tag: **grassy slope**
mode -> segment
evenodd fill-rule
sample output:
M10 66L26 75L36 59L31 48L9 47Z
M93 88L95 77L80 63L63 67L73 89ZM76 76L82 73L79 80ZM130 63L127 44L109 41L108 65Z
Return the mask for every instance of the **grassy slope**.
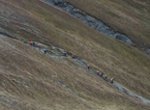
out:
M8 27L11 31L18 32L19 37L35 37L32 38L48 44L51 42L54 44L64 48L86 59L93 65L99 67L99 69L107 73L111 76L115 76L118 81L125 85L129 88L146 97L150 97L150 93L147 91L150 91L150 84L149 80L150 76L149 74L150 70L150 65L148 57L137 50L133 48L125 46L125 45L108 38L106 38L101 34L87 27L75 19L72 18L66 14L58 11L41 3L40 3L35 0L30 1L28 0L16 1L18 0L11 0L8 2L12 2L15 7L11 7L11 5L6 5L13 10L18 10L17 16L19 20L20 16L18 15L24 16L27 22L36 27L40 30L42 34L37 34L36 36L27 32L20 30L21 29L15 26L13 22L6 27L8 30ZM105 95L105 91L101 93L106 97L105 100L109 102L107 98L110 100L114 99L112 97L109 99L109 93ZM67 74L71 72L74 67L69 70L70 72L63 72L64 76L68 78L72 77ZM90 88L90 84L85 82L81 82L85 84L80 87L80 89L87 86ZM97 100L101 100L101 95L99 94L95 96L94 90L90 94L92 94L99 99ZM122 98L111 101L115 104L119 102L119 100L123 100ZM63 67L60 67L60 70L56 73L60 73ZM45 67L42 72L39 71L39 74L45 72ZM89 91L93 90L93 85ZM45 74L46 73L51 70L46 70ZM121 103L125 106L129 103L125 104ZM16 9L16 6L20 8ZM24 12L24 15L20 14ZM34 73L38 73L36 70ZM72 82L71 80L67 84ZM11 11L7 9L6 11ZM11 62L16 62L15 60ZM77 73L82 73L81 71ZM72 80L75 77L73 76ZM56 69L52 71L56 71ZM42 57L38 58L41 59ZM4 1L7 2L9 1ZM49 65L52 66L54 65ZM107 90L110 91L112 90ZM102 104L97 104L100 105ZM118 108L113 108L116 109Z
M145 43L149 45L150 45L150 30L149 32L150 26L150 1L148 0L85 0L80 0L80 2L77 0L65 0L68 1L75 5L81 9L84 10L94 16L103 20L103 21L107 23L115 29L125 33L131 36L133 36L132 39L134 39L137 43L141 44Z
M32 110L49 110L53 109L62 110L68 110L72 109L81 110L87 109L86 110L96 109L109 110L109 109L114 110L126 109L131 110L140 110L146 108L140 105L136 105L130 101L120 94L119 94L103 81L99 79L92 75L88 75L84 69L78 68L74 64L69 61L64 61L54 60L47 57L41 54L29 46L25 45L20 42L8 38L2 39L1 37L0 42L0 51L1 49L0 58L0 79L1 77L0 84L0 97L1 95L0 102L0 106L1 110L18 110L14 108L16 108L24 110L28 110L32 108ZM3 101L2 96L8 97L9 101ZM59 82L63 82L62 84Z

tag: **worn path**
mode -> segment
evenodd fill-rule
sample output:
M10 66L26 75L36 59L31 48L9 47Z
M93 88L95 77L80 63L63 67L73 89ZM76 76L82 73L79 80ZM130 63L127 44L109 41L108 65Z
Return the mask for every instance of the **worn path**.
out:
M80 67L86 69L87 72L91 74L95 75L100 78L106 81L106 83L110 84L113 87L119 91L117 92L119 92L125 95L135 101L139 103L142 103L146 105L150 105L150 100L143 97L133 92L122 85L115 81L111 78L110 78L105 74L101 72L97 69L89 65L88 61L85 60L80 57L75 55L72 53L65 51L64 49L53 46L54 45L48 46L47 45L34 41L33 40L31 44L26 43L28 44L26 45L30 45L30 46L43 54L48 55L46 56L56 59L60 58L59 59L65 60L66 58L70 60L76 64ZM10 36L6 36L8 35L2 32L0 32L0 37L9 37L10 39ZM23 42L25 43L24 40Z

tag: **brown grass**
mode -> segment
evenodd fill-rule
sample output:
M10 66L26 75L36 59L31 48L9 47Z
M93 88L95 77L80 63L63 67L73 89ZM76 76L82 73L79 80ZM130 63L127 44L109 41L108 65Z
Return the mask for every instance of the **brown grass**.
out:
M138 43L138 44L143 46L142 44L144 43L150 45L150 37L149 39L150 33L149 31L150 27L150 21L149 23L150 16L149 11L150 13L150 2L147 0L112 0L89 0L83 1L85 0L80 0L80 2L77 0L65 0L70 2L79 8L98 18L99 18L110 25L110 26L119 31L125 33L130 36L131 36L132 39Z
M137 106L128 99L118 93L108 85L94 76L86 74L86 71L78 68L68 60L67 63L61 62L56 61L52 59L49 59L28 47L16 41L6 40L4 43L3 39L0 43L1 47L0 51L0 67L1 67L0 71L2 82L7 81L7 89L0 84L0 88L8 93L16 96L26 101L31 100L31 103L41 103L41 107L42 106L50 108L63 109L71 109L73 108L78 110L91 109L118 110L122 109L141 110L141 105ZM106 37L100 33L97 32L89 28L83 24L79 21L71 17L65 13L63 13L53 8L41 3L36 0L22 0L21 2L17 0L2 1L12 3L10 4L6 3L9 9L3 9L0 7L1 10L10 11L12 9L19 20L23 16L27 23L28 23L39 30L39 34L29 32L25 30L24 31L19 28L23 26L21 24L17 24L12 21L8 26L1 25L7 30L11 33L14 32L14 33L18 32L18 39L27 39L31 37L36 40L44 43L48 45L51 43L58 46L63 48L89 61L90 64L98 68L102 71L106 73L110 76L115 76L117 81L121 83L137 93L142 95L148 98L150 97L150 80L149 82L150 76L149 74L150 70L150 61L149 57L145 55L141 52L134 48L129 47L123 44L122 43ZM63 80L69 88L69 90L58 84L59 80ZM28 83L31 85L31 89L27 89L24 83ZM7 47L8 43L7 42L11 43L13 45ZM17 83L18 79L22 81L22 83ZM14 50L13 46L17 46ZM74 93L70 93L70 89ZM0 5L4 5L1 2ZM34 29L29 27L28 29ZM7 49L4 52L3 49Z

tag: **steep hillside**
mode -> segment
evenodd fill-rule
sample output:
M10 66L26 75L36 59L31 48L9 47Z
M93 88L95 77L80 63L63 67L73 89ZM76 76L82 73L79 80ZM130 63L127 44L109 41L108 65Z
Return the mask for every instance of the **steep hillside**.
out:
M84 68L82 62L78 62L68 58L64 58L64 55L60 56L59 48L64 49L67 53L71 53L85 60L89 66L106 74L109 78L114 77L116 81L140 96L150 99L150 57L136 48L110 38L103 34L89 27L77 19L60 9L49 5L39 0L0 0L0 91L0 109L5 110L19 110L17 109L26 110L56 110L71 110L69 109L82 110L114 110L149 110L148 104L142 102L139 98L133 97L125 91L119 91L110 83L92 72L88 68ZM44 47L49 49L57 47L53 53L56 53L52 56L44 53L40 50L29 45L27 41L32 40L44 44ZM97 14L93 13L82 6L82 5L86 5L86 2L76 2L76 0L72 1L67 0L78 7L82 7L85 11L103 19L102 17ZM115 29L119 29L123 32L127 32L130 36L133 33L128 33L124 26L118 26L116 22L111 22ZM132 35L136 38L139 38L137 33ZM90 7L94 7L92 3L98 3L93 0ZM141 32L147 31L147 29L142 28ZM113 3L107 0L108 5ZM147 19L146 14L143 19ZM103 3L105 2L102 0L98 0ZM148 37L142 37L147 39L148 42ZM119 19L123 21L123 18Z
M138 46L145 47L143 46L149 47L150 45L150 31L149 33L150 25L150 21L149 23L150 15L150 1L148 0L107 0L85 0L87 1L81 0L79 3L78 0L66 0L64 1L68 1L81 9L102 20L106 23L107 23L112 27L117 30L127 34L130 35L133 40L138 43Z

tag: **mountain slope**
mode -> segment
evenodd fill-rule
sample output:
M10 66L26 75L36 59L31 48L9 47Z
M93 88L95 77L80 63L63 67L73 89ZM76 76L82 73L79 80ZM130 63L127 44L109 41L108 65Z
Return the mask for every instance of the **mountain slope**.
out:
M144 107L141 105L138 106L112 88L112 87L97 77L86 73L88 72L81 68L76 66L72 61L55 58L51 58L42 54L40 51L38 51L30 46L22 43L22 42L10 39L5 37L1 35L0 46L1 54L0 63L1 61L0 70L0 79L1 77L0 84L0 106L2 110L9 109L23 109L27 110L32 109L46 110L53 109L68 109L68 110L73 108L78 110L89 109L111 109L118 110L122 108L131 110L136 109L140 109Z
M150 97L150 61L150 57L133 47L128 46L122 43L106 37L101 33L99 33L83 24L78 20L61 11L60 10L43 3L38 0L8 0L10 1L0 0L0 32L10 36L18 40L13 40L10 38L0 37L0 77L1 81L0 90L1 90L0 105L1 109L12 109L17 110L17 108L28 110L32 108L35 109L47 110L52 109L75 109L79 110L90 109L118 110L123 109L135 110L148 109L148 107L133 100L120 93L110 85L93 74L88 74L87 70L79 67L71 61L52 58L42 54L40 52L28 45L23 43L31 39L49 46L52 45L62 48L88 61L89 65L93 66L106 74L110 77L115 77L116 81L124 85L131 90L149 99ZM19 103L21 99L22 103Z
M81 9L84 10L94 16L95 16L100 19L107 23L112 27L117 30L127 34L128 35L137 43L139 47L145 47L143 46L149 47L150 45L150 40L149 36L150 34L149 30L150 26L150 21L149 23L150 16L149 11L150 13L150 1L148 0L113 0L115 1L109 0L93 0L95 1L89 0L85 0L87 1L81 0L79 3L78 0L64 0L70 2Z

